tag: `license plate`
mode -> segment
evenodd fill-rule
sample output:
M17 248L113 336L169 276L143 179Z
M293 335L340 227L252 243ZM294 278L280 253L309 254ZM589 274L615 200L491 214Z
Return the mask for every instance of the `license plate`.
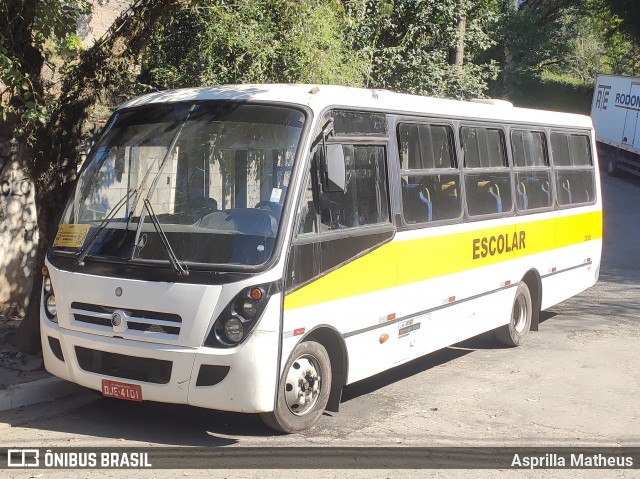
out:
M140 385L131 384L114 381L103 379L102 382L102 393L104 396L133 401L142 401L142 391Z

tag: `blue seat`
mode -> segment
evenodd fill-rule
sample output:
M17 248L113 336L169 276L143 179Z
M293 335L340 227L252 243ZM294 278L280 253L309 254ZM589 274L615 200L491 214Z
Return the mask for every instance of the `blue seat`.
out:
M560 204L569 204L573 203L572 193L571 189L571 185L568 179L565 179L561 181L560 197L561 195Z
M479 180L476 185L475 191L469 192L469 212L473 215L479 215L501 213L503 210L503 205L499 187L492 180Z
M490 198L494 200L489 204L495 204L495 210L490 212L502 213L503 209L502 204L502 200L499 189L498 185L492 183L487 191Z
M524 181L520 181L516 188L517 198L517 202L519 209L524 210L528 209L529 205L527 192L527 188Z
M431 195L429 190L425 185L409 183L402 185L403 191L403 213L406 220L413 223L428 222L433 220L433 204L431 200Z

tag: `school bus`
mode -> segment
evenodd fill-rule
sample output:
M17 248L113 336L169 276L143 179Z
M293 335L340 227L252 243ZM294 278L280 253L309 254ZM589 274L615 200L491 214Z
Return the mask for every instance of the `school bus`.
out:
M153 93L124 103L113 115L87 159L47 255L42 298L41 333L46 369L55 375L115 398L187 404L220 410L260 414L269 427L289 433L309 429L326 410L337 411L344 386L492 329L498 342L515 347L538 328L539 312L584 290L598 281L602 242L602 212L594 134L590 117L517 108L502 101L453 101L374 90L318 85L235 85Z

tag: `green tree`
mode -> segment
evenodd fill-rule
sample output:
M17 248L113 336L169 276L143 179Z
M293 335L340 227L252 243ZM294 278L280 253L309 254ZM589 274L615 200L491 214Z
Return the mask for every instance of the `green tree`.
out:
M494 92L511 98L516 97L529 86L529 80L541 74L544 69L566 57L571 48L571 40L576 34L574 26L565 20L567 14L576 8L577 0L552 1L548 0L532 0L521 2L510 0L499 0L493 5L497 12L496 21L493 27L496 43L490 55L500 62L500 73L497 84L493 88Z
M39 239L35 256L36 267L32 274L35 286L42 280L39 265L43 264L47 246L59 217L64 200L74 180L81 157L81 145L86 136L85 121L103 93L115 90L130 76L130 69L145 44L148 30L162 19L170 16L183 3L178 0L136 0L113 25L106 35L91 48L64 62L54 74L61 79L59 84L52 81L52 74L44 67L55 65L53 57L70 34L74 33L78 16L88 10L86 1L48 0L0 0L0 79L6 87L1 93L0 102L3 120L0 127L0 142L12 142L17 145L15 156L34 183ZM31 351L39 350L39 286L32 288L27 312L14 341L22 350Z
M631 34L637 24L632 16L640 4L623 0L529 0L523 1L499 0L494 4L499 13L495 31L497 43L491 54L500 60L500 79L492 88L494 94L501 94L517 99L522 99L534 90L544 90L544 85L556 84L551 89L579 89L578 96L583 97L589 93L597 73L637 74L639 58L637 41Z
M299 82L362 85L364 77L364 63L349 50L345 37L345 12L340 2L335 0L269 0L262 2L239 0L227 3L214 0L205 0L193 8L185 7L166 23L158 26L143 57L143 73L140 79L154 88L168 88L230 83Z
M489 1L444 0L348 0L344 3L351 19L353 48L368 62L367 81L369 86L377 88L390 88L400 91L444 97L475 97L484 95L487 80L495 75L496 69L492 59L480 60L478 55L493 43L486 29L494 22L495 13ZM466 60L457 65L452 61L451 52L464 49ZM464 17L465 28L461 30L461 21Z
M611 12L619 18L619 23L618 28L624 31L633 37L636 43L640 43L640 22L637 21L640 17L640 3L636 0L605 0Z

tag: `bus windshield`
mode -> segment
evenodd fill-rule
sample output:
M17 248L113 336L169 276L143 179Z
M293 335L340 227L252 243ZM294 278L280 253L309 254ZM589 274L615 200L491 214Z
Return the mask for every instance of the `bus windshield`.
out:
M255 266L266 262L272 254L292 168L305 120L304 112L292 108L230 101L213 101L194 103L154 104L116 112L103 136L92 152L65 209L52 250L114 260L139 261L150 260L170 262L160 232L151 220L157 220L178 260L184 263ZM60 240L61 231L72 232L71 236L83 238L77 242Z

